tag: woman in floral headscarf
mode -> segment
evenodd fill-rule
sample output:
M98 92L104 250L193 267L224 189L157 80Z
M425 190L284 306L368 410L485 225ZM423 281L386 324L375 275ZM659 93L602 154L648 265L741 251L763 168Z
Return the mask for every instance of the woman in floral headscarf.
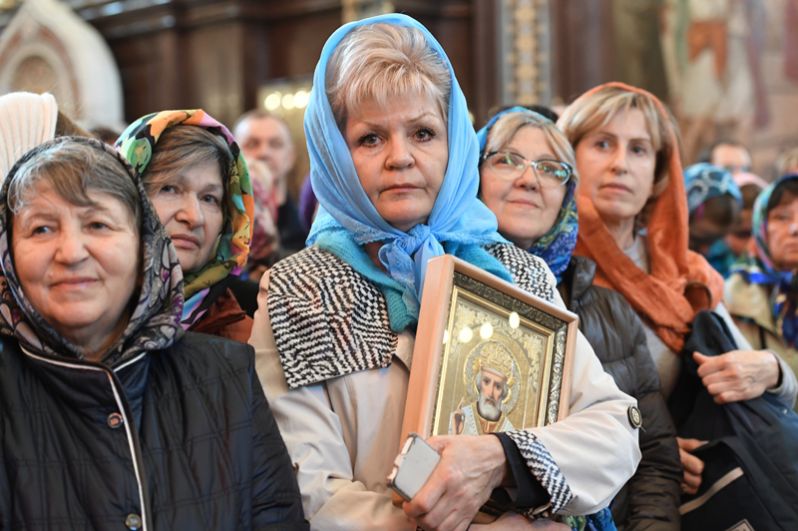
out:
M253 284L245 283L237 279L248 258L253 228L254 199L247 166L229 130L200 109L194 110L164 111L143 116L131 124L116 142L117 149L132 166L143 183L159 217L175 247L186 278L185 293L186 301L181 322L184 328L247 342L253 322L241 306L251 306L258 288Z
M734 267L725 287L725 300L730 313L741 331L754 347L778 352L798 375L798 290L795 273L798 268L798 174L790 174L781 178L767 187L755 200L753 216L753 230L756 253Z
M110 147L97 140L63 136L29 151L11 170L0 194L0 251L3 279L0 294L0 466L0 529L187 529L239 530L244 529L307 529L290 460L256 377L252 349L238 342L184 332L180 323L183 303L182 273L175 253L130 166Z
M577 336L570 390L570 416L549 426L473 436L455 435L429 438L442 459L423 488L400 509L393 504L385 482L398 453L424 275L428 259L448 252L554 303L558 303L553 275L541 260L507 242L497 233L495 216L478 199L478 147L465 100L443 49L426 28L407 16L392 14L350 23L337 30L327 41L315 71L313 89L305 117L313 190L321 206L310 233L308 248L276 264L263 276L251 342L256 348L259 374L295 464L304 504L312 526L321 529L466 529L484 502L503 484L518 487L499 504L506 513L494 528L531 525L513 512L583 514L603 508L635 469L639 458L636 432L627 415L635 401L619 391L597 361L583 336Z

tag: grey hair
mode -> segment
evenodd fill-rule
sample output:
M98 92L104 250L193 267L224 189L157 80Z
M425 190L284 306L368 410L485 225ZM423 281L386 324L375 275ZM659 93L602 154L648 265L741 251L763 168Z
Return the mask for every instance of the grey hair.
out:
M502 150L511 142L520 129L527 127L531 127L541 130L554 155L561 161L568 163L573 169L574 173L571 178L575 184L579 180L576 171L576 167L574 150L564 133L550 120L535 112L524 110L520 110L503 114L495 123L488 133L484 153L489 153Z
M15 215L27 206L29 200L36 192L36 187L42 183L49 185L56 193L70 203L82 207L97 207L96 202L87 194L94 192L106 194L120 201L127 209L138 233L142 218L141 197L137 186L125 163L111 152L104 149L99 141L91 141L69 137L59 137L22 162L14 173L13 179L9 184L7 195L7 203L9 210ZM96 147L90 142L98 142Z

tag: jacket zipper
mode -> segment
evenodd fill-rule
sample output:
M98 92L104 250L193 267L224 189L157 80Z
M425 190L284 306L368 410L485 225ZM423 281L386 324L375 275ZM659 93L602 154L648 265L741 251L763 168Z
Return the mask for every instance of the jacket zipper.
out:
M117 406L123 418L126 435L133 462L134 472L136 479L140 501L142 524L141 531L146 531L151 528L148 523L148 515L143 477L143 464L141 460L139 445L132 430L131 417L127 405L119 393L118 387L121 387L113 371L103 366L99 366L87 363L77 364L48 359L30 352L23 347L22 351L28 356L39 361L57 366L80 370L89 370L103 372L108 379ZM121 369L143 358L143 354L119 367Z

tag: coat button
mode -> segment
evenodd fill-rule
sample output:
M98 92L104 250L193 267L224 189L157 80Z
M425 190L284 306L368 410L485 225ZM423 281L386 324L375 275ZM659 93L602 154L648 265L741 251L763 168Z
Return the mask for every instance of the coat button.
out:
M132 531L136 531L142 529L142 519L138 514L132 513L127 516L125 520L125 524L128 529Z
M116 429L120 427L124 424L124 417L119 413L115 412L110 414L107 418L107 425L112 429Z
M642 415L639 409L635 406L629 406L627 413L628 419L631 426L636 429L641 427L643 422Z

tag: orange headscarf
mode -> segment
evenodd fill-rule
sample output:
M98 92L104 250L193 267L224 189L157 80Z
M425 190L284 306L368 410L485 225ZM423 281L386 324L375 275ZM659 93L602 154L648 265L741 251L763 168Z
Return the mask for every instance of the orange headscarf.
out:
M580 194L577 200L580 226L575 254L589 257L598 264L594 284L611 288L621 293L654 330L663 342L675 352L681 352L686 335L697 311L714 308L723 298L723 279L701 255L688 250L688 210L676 135L664 106L655 96L644 90L617 82L612 82L594 88L582 95L577 102L607 87L614 87L643 95L654 102L662 121L666 124L673 148L668 165L668 185L653 204L647 224L647 248L650 273L641 270L619 247L601 219L591 199Z

